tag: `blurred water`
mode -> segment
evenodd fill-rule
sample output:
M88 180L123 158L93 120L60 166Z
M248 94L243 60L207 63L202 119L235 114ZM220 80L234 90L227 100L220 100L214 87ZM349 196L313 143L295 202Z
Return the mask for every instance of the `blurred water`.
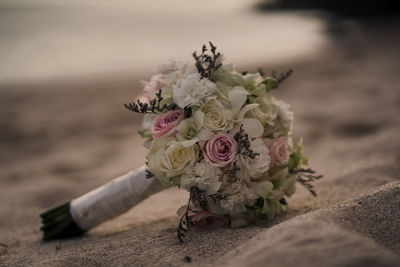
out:
M222 1L204 0L192 0L102 1L4 0L0 3L0 84L22 81L38 81L50 79L67 78L118 73L133 73L151 70L159 63L170 58L190 60L192 51L200 49L201 45L209 40L214 42L224 53L227 58L238 65L273 62L278 63L310 56L326 43L321 31L324 25L320 20L295 13L258 13L253 10L254 0L249 1L227 0Z

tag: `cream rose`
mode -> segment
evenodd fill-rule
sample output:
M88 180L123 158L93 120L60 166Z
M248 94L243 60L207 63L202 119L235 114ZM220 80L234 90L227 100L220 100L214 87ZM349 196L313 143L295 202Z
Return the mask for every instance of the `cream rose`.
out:
M229 131L233 126L234 115L232 111L225 108L219 101L215 100L210 100L207 104L203 106L201 110L204 114L203 127L213 132Z
M146 158L148 162L148 167L151 172L165 184L174 184L179 185L180 181L179 176L188 170L190 170L198 160L199 150L199 146L191 140L179 142L171 139L156 138L153 143L151 149Z

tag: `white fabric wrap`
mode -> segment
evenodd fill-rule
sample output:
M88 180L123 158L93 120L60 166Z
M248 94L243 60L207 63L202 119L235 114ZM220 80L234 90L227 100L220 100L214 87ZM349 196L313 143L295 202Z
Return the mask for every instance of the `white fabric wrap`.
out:
M117 178L98 188L87 193L71 202L70 209L70 213L75 221L82 230L87 230L96 226L127 211L134 206L149 196L158 192L164 188L158 180L157 178L146 178L146 165Z

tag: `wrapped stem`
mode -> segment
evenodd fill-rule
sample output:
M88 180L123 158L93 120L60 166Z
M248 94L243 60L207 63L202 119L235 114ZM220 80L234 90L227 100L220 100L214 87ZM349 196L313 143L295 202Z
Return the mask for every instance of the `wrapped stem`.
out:
M151 195L160 191L164 188L156 178L147 178L145 164L143 166L111 181L104 185L85 194L80 197L60 206L47 211L41 215L43 225L41 229L44 233L44 240L70 237L79 235L92 228L127 211Z
M127 211L131 208L136 205L149 196L162 190L164 188L156 178L146 178L146 165L139 168L113 180L106 184L72 201L71 204L70 211L73 218L80 228L84 230L90 229L100 224L105 221L115 217Z

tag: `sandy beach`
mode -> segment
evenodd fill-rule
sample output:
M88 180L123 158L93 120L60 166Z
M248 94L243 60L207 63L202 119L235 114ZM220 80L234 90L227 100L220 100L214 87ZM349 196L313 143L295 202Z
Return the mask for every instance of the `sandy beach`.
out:
M273 94L291 104L295 114L295 137L303 137L311 167L326 176L314 185L319 196L314 197L298 184L296 194L289 199L289 209L273 220L238 229L222 228L206 231L192 231L183 245L176 237L178 218L175 211L186 202L188 195L183 189L171 188L152 196L125 214L101 225L82 237L48 242L41 241L39 213L70 200L144 163L146 151L137 133L142 117L123 108L123 104L134 98L141 91L140 82L150 76L150 72L81 77L77 79L61 78L56 80L0 83L0 90L0 241L0 266L150 266L213 265L252 266L400 266L400 116L400 63L398 21L394 19L359 21L327 22L327 44L312 56L296 58L287 62L244 63L240 65L241 70L256 71L260 65L265 71L294 69L294 75Z

